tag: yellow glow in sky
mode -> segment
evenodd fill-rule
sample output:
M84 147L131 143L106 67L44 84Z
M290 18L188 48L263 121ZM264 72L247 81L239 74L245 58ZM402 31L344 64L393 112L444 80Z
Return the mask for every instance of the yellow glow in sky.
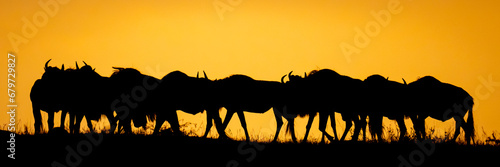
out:
M136 1L132 2L110 1L70 1L33 1L22 0L18 1L2 1L0 35L0 50L6 57L10 51L17 56L16 90L18 131L23 126L33 127L33 119L29 92L35 80L42 76L44 63L50 58L52 66L74 67L74 61L84 61L96 68L97 73L108 77L112 72L112 66L135 68L146 74L160 78L174 70L180 70L192 76L205 69L210 79L223 78L232 74L247 74L255 79L278 81L281 76L292 70L301 74L318 68L330 68L344 75L364 79L372 74L380 74L398 82L403 78L410 82L426 75L432 75L442 81L462 87L475 98L474 117L478 133L490 133L500 128L498 106L500 99L500 59L499 55L500 29L498 2L486 1L376 0L345 1L341 0L291 1L266 0L238 1L212 0L195 1ZM251 136L273 137L275 123L272 112L262 114L245 113ZM190 116L179 111L181 122L191 122L203 128L198 134L203 134L205 122L204 114ZM244 135L235 115L229 128L234 135ZM454 128L450 123L429 122L429 124L443 131ZM0 82L3 95L0 100L7 104L6 82ZM297 125L299 136L304 133L305 119ZM0 125L8 123L8 114L0 114ZM319 136L315 119L312 135ZM337 125L343 128L343 123L338 116Z

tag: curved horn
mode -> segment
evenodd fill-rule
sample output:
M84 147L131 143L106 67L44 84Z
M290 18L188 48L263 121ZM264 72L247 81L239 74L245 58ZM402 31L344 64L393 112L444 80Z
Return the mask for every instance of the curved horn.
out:
M293 71L291 71L292 72L289 72L288 76L290 79L290 75L291 75Z
M199 78L199 72L198 70L196 77L197 78Z
M286 75L282 76L281 81L281 83L284 83L284 78L288 75L284 74Z
M208 79L207 75L206 75L205 71L203 71L204 77L204 78Z
M64 70L64 64L62 64L61 70Z
M50 58L45 64L45 68L49 67L48 66L48 64L51 60Z
M84 60L83 63L86 65L84 66L88 66Z
M77 71L79 68L79 67L77 63L77 61L75 61Z
M407 85L406 81L405 81L403 77L402 79L405 85Z

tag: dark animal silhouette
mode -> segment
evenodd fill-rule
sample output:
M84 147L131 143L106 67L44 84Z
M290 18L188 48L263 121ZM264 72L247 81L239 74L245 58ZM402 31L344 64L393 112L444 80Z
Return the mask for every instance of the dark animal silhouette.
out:
M112 67L116 70L114 72L110 77L110 84L114 87L110 90L110 93L114 98L113 102L111 102L112 110L116 110L117 113L116 120L120 119L119 129L123 128L125 133L131 133L131 123L133 122L135 127L146 127L147 119L154 120L154 112L158 111L156 104L160 102L158 98L158 93L154 92L160 83L160 80L151 76L145 75L133 68L128 68Z
M158 94L159 103L155 103L156 107L157 108L162 110L147 114L156 115L156 122L154 134L158 133L161 126L165 121L169 122L174 133L178 134L180 133L178 120L176 110L181 110L186 113L193 114L202 113L205 109L207 112L207 125L205 133L203 137L207 136L209 131L212 126L212 120L215 122L217 130L219 134L219 138L226 138L227 136L222 128L221 121L218 110L212 109L210 105L212 98L212 90L210 87L212 83L207 77L204 71L204 78L195 77L191 77L180 71L174 71L162 77L161 83L156 91Z
M309 98L311 92L307 88L307 83L301 76L295 75L291 75L293 71L292 71L287 75L285 74L281 79L281 83L285 84L285 96L281 97L285 99L285 105L283 111L283 117L288 121L286 132L291 134L292 139L293 143L298 141L295 134L295 129L294 122L295 118L308 116L308 122L306 126L306 132L303 141L307 141L308 136L314 117L319 114L316 109L311 109L311 104L315 102ZM288 82L284 82L284 78L288 76L289 80ZM303 78L307 78L307 74L305 73ZM278 129L282 128L279 125ZM334 120L334 113L332 117Z
M441 121L445 121L454 118L456 122L455 132L453 140L456 140L460 132L460 126L464 129L467 143L470 144L470 141L474 142L475 132L473 117L473 106L474 104L473 99L464 89L447 83L444 83L431 76L426 76L408 84L409 95L408 97L410 113L411 111L415 114L411 116L418 138L425 138L425 120L428 116ZM465 122L464 117L467 112L468 114L467 122Z
M64 65L62 65L62 70L56 67L48 66L48 65L51 60L50 58L45 64L44 70L45 71L41 79L36 80L30 92L30 99L32 103L33 114L35 122L34 124L35 128L35 133L39 133L43 128L42 123L41 110L42 110L48 113L48 122L49 132L54 126L54 113L62 109L61 120L61 127L64 127L65 116L67 111L64 106L63 101L66 95L67 95L67 91L60 89L64 82Z
M273 141L276 141L281 127L283 123L281 118L282 116L283 101L282 97L284 93L283 84L275 81L271 81L255 80L249 76L236 74L238 75L232 75L226 78L213 81L210 88L212 92L209 100L209 111L218 112L220 108L224 107L227 111L226 117L221 129L225 129L234 114L237 113L241 124L245 132L246 140L250 140L243 111L255 113L264 113L272 108L276 117L277 125L277 130Z
M113 85L110 84L109 78L100 75L90 66L84 62L85 66L79 68L76 62L76 69L69 69L65 71L66 73L67 79L63 89L70 91L71 95L66 98L65 102L70 114L70 133L79 133L80 129L80 123L84 116L87 120L87 124L91 131L93 129L91 120L99 121L102 115L105 115L108 119L112 128L117 126L113 116L113 110L110 109L110 104L115 97L110 93L113 89ZM113 132L114 128L109 130Z
M342 119L346 122L346 128L340 140L344 140L347 133L352 126L352 122L354 122L355 130L352 139L356 141L361 129L366 130L366 119L360 119L359 116L361 112L362 92L361 87L362 82L363 81L346 76L341 75L334 71L329 69L323 69L318 71L313 71L307 76L303 77L289 75L289 82L287 82L287 91L294 92L293 95L288 94L289 99L291 98L296 100L288 100L286 103L287 113L300 115L303 114L314 115L315 113L319 113L319 130L323 133L322 142L325 136L330 140L337 140L334 112L338 112L342 115ZM335 139L326 132L326 126L329 115L332 121L331 125L334 131ZM288 129L292 129L292 134L294 125L292 120L288 125ZM311 116L306 127L310 128L312 121Z
M404 84L389 80L377 74L378 75L372 75L366 78L363 82L364 96L365 98L363 106L365 107L364 112L367 115L369 115L369 128L373 139L374 138L378 138L378 140L382 140L382 120L384 116L392 120L396 120L400 129L400 133L399 140L402 141L405 137L407 130L404 122L405 116L409 116L412 114L408 112L408 107L405 98L407 94L406 85Z

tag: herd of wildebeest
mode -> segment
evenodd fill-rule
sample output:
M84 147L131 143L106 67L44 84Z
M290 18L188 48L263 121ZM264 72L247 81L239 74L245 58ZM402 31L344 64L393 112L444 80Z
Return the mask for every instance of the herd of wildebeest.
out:
M225 129L234 113L238 113L247 141L249 137L243 112L263 113L273 109L277 124L277 128L273 141L277 140L284 118L288 121L287 130L291 132L293 142L297 141L294 132L294 118L309 116L304 141L306 141L314 117L319 114L319 130L323 133L322 142L326 136L330 140L343 140L350 129L354 125L352 140L356 140L363 129L363 140L366 140L366 130L367 124L373 138L380 140L383 131L382 124L383 117L397 121L400 131L399 141L404 139L407 132L404 119L411 118L418 139L425 139L425 118L430 117L443 121L454 118L456 122L454 141L460 133L460 127L464 130L467 143L474 142L473 99L465 90L452 84L444 83L431 76L422 77L408 84L402 79L403 83L392 81L380 75L372 75L363 80L352 78L328 69L314 70L302 76L289 73L280 78L282 82L257 80L245 75L237 74L222 79L210 80L203 70L203 76L189 76L180 71L170 72L161 79L146 75L133 68L122 68L114 67L114 73L109 77L101 76L90 66L83 62L85 66L67 69L48 65L50 60L45 63L45 73L34 84L30 93L35 121L35 133L40 133L42 126L41 110L47 112L49 132L54 126L54 113L62 110L61 125L64 129L65 114L70 114L70 133L79 133L80 123L85 115L90 130L92 127L91 120L98 120L105 114L111 125L110 132L114 132L118 127L118 133L131 133L132 120L135 127L146 127L148 120L156 122L153 135L158 134L163 122L168 121L174 134L181 134L177 114L177 109L192 115L206 111L207 119L206 130L203 137L207 136L214 122L220 138L227 138ZM347 126L340 139L337 136L334 112L340 113ZM223 122L218 113L223 106L228 111ZM334 136L325 131L329 116ZM467 121L463 119L468 112Z

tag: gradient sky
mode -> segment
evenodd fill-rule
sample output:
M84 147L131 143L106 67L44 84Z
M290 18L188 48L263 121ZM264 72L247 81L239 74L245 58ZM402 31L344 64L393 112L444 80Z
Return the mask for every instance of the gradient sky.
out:
M199 71L205 70L211 80L239 73L248 75L256 79L278 81L281 76L292 70L301 74L315 69L328 68L355 78L364 79L372 74L381 74L399 82L403 77L409 82L430 74L442 81L462 87L475 98L474 115L476 128L479 136L485 131L488 135L500 129L498 106L500 99L500 48L496 45L500 44L500 14L498 2L484 0L480 1L392 0L365 0L349 1L345 0L289 1L266 0L238 1L213 0L187 1L156 1L152 0L127 2L112 0L103 2L94 0L84 1L75 0L47 7L30 0L1 1L0 50L6 56L10 51L17 56L16 90L18 131L23 126L33 127L33 119L29 91L35 80L42 76L44 63L50 58L52 66L74 67L74 61L84 61L96 68L97 73L108 77L112 72L112 66L135 68L146 74L160 78L174 70L179 70L193 76ZM252 138L273 138L275 123L272 112L262 114L245 113ZM206 123L204 113L193 116L179 112L181 123L190 122L198 134L202 135ZM243 133L235 114L227 132L231 131L232 136L241 137ZM443 132L454 128L452 120L445 123L428 121L429 125ZM0 129L7 129L8 114L0 114ZM299 135L303 134L306 119L302 119L297 126ZM319 136L316 117L313 128L312 136ZM381 21L371 13L389 13L390 19L385 14ZM351 54L342 51L346 45L357 49ZM6 89L2 89L1 102L7 103ZM25 30L32 23L37 32ZM337 117L338 128L343 128L343 122ZM1 82L0 87L6 88L6 82ZM0 65L6 69L6 62Z

